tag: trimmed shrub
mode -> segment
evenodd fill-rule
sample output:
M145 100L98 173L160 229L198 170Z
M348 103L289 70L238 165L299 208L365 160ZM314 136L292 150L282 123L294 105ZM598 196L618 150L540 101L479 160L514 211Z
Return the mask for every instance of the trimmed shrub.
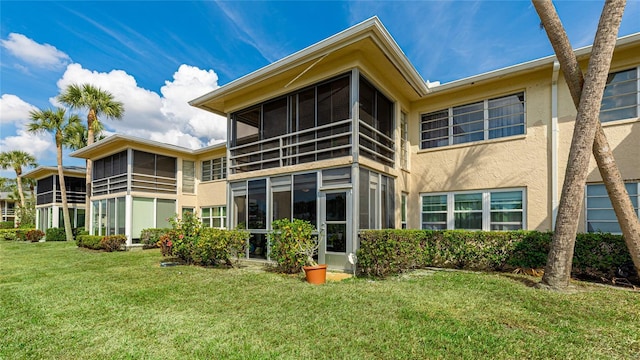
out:
M46 241L66 241L66 236L65 229L63 228L50 228L46 230Z
M360 248L358 252L358 269L360 273L368 276L383 277L416 268L433 266L475 270L499 271L512 270L518 268L530 269L541 268L545 266L552 238L552 232L522 231L492 232L481 231L371 230L360 233ZM626 277L631 281L637 282L631 259L621 235L602 234L578 234L574 254L572 275L581 278L612 281L616 277Z
M161 236L168 233L172 229L166 228L150 228L141 230L140 240L143 245L143 249L147 249L159 247L158 243L159 243Z
M24 229L20 228L15 230L15 240L20 241L26 241L26 234L30 229Z
M13 229L0 229L0 240L11 241L17 240L16 239L16 233L18 230L19 229L15 229L11 228Z
M89 233L84 227L80 227L78 228L73 228L72 230L72 234L74 239L77 239L78 236L83 235L88 235Z
M125 235L111 235L109 236L105 236L101 239L100 244L100 248L108 252L118 251L121 250L127 239Z
M99 250L101 249L101 245L100 243L103 237L98 235L79 235L76 240L76 243L78 247L82 247L90 249Z
M360 248L357 253L358 259L358 270L363 273L369 276L382 277L392 274L397 274L401 272L423 266L431 262L433 254L425 249L426 240L429 233L421 230L369 230L360 232Z
M26 234L26 237L27 241L34 242L38 242L46 235L43 231L35 229L31 229L33 230L29 230Z
M0 229L13 229L15 226L13 221L1 221L0 224Z

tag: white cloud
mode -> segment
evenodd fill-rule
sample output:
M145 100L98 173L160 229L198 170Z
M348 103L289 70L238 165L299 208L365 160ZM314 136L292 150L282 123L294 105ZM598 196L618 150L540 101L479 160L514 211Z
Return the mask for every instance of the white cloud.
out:
M189 106L188 101L217 88L217 76L213 70L208 71L183 64L173 76L173 81L166 81L161 90L162 96L139 86L134 77L121 70L113 70L107 73L85 69L79 64L70 64L57 84L60 91L72 84L90 83L112 93L116 100L123 102L126 111L121 121L102 119L106 129L118 133L150 139L192 148L199 148L213 140L226 139L226 123L224 118ZM53 97L50 102L56 106L57 100Z
M29 119L29 111L38 109L36 107L24 101L16 95L8 94L3 94L0 98L0 123L4 124L13 123L26 123Z
M25 129L18 129L16 136L10 136L0 139L0 147L3 151L22 150L27 152L34 156L40 164L53 161L55 165L56 159L56 150L52 135L48 133L41 133L35 134L27 132Z
M67 54L48 44L40 44L22 34L14 33L10 33L7 40L0 40L0 45L16 57L26 62L42 68L58 69L63 67L70 62L70 58Z
M212 70L202 70L196 67L182 64L173 76L173 82L165 81L165 85L160 89L163 96L161 112L167 119L176 123L183 124L190 128L195 137L219 140L226 138L226 118L190 106L188 102L213 90L219 87L217 83L218 77L216 73Z

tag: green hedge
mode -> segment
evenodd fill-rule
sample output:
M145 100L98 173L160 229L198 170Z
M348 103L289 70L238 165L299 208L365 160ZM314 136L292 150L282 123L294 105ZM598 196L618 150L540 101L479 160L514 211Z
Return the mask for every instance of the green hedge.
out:
M76 240L77 246L95 250L104 250L108 252L117 251L122 250L123 245L126 243L126 237L123 235L99 236L97 235L79 235Z
M11 241L17 240L16 237L16 232L21 231L18 229L10 228L12 229L0 229L0 240Z
M385 230L371 230L360 233L360 248L358 252L358 271L367 276L383 277L400 273L411 269L427 267L436 267L496 271L507 271L519 268L543 268L546 263L552 237L552 232L524 231L498 232L475 231ZM601 280L606 279L610 280L621 275L619 270L629 266L631 259L622 236L602 233L578 234L574 254L572 274L577 277ZM635 281L634 274L630 274L630 280Z
M167 233L172 229L169 228L150 228L146 229L142 229L140 237L140 241L143 245L143 249L158 248L158 241L160 240L160 236Z
M13 221L0 221L0 229L13 229L15 226Z
M230 230L210 228L201 228L196 236L184 236L174 229L168 233L171 240L174 254L187 263L198 265L218 265L222 264L232 266L234 261L232 260L244 255L244 251L247 241L250 236L250 232L243 230Z
M17 241L27 241L27 232L37 229L29 228L15 228L13 229L0 229L0 240Z
M66 236L65 229L63 228L48 228L46 231L46 241L66 241Z

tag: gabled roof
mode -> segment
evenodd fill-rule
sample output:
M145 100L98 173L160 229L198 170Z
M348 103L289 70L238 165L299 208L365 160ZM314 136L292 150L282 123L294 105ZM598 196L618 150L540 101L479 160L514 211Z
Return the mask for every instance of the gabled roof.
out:
M26 178L39 179L49 176L54 175L58 175L58 171L56 166L39 166L34 169L29 171L22 176ZM84 178L86 175L86 168L82 167L72 166L63 166L63 172L65 176L79 177Z
M292 71L292 81L296 80L295 74L302 75L307 70L326 57L339 52L344 53L349 50L365 52L361 57L367 57L367 52L372 52L372 48L363 46L365 40L371 41L376 45L375 53L370 54L372 58L383 56L402 77L405 83L413 92L410 97L420 97L426 95L429 91L428 86L389 33L377 17L372 17L339 33L240 78L189 102L190 105L225 116L225 99L231 97L236 93L260 86L260 84L288 71Z
M223 143L208 146L200 149L194 150L188 148L160 142L122 134L115 134L71 153L70 156L79 158L92 159L104 155L108 155L108 152L112 149L126 147L141 147L169 151L167 152L193 155L199 155L211 151L224 148L227 144Z

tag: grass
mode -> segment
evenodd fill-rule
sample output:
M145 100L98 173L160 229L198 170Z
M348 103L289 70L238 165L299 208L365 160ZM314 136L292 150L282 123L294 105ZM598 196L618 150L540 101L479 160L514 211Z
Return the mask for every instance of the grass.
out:
M534 289L526 285L536 279L517 275L439 271L415 276L378 281L354 279L317 286L306 284L300 278L248 269L215 269L190 266L159 267L162 258L158 250L105 253L79 249L70 243L40 243L0 242L0 359L486 359L640 359L640 293L581 283L576 284L578 291L571 294L561 294Z

